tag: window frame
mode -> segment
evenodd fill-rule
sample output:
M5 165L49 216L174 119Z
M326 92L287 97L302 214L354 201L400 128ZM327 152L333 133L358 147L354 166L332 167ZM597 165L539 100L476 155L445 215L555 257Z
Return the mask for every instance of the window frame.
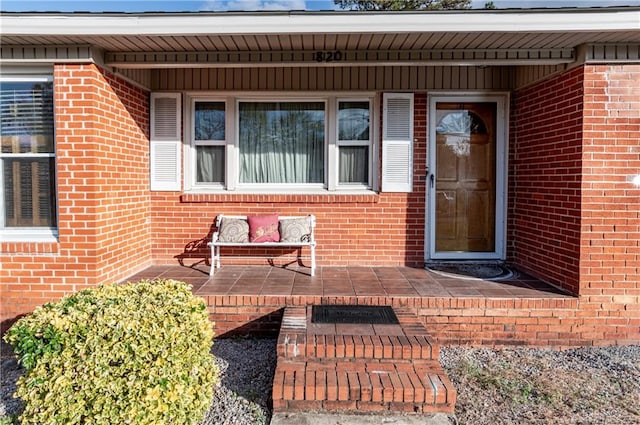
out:
M297 193L307 193L348 192L365 193L378 190L378 173L377 168L378 149L377 145L379 117L379 95L373 92L336 93L332 92L244 92L186 92L184 102L183 122L189 124L185 126L184 182L186 191L196 193L272 193L276 194ZM324 179L322 183L295 184L277 183L239 183L240 156L239 151L239 105L244 102L323 102L325 106ZM368 162L369 160L368 184L339 183L338 104L346 101L355 101L368 102L370 107L369 140L364 142L369 147ZM195 102L225 102L225 184L197 183L197 167L195 135Z
M0 152L0 241L5 242L56 242L58 237L59 215L58 190L57 177L58 179L56 153L57 147L56 143L55 108L55 87L54 85L53 104L53 147L52 152L44 153L4 153ZM53 158L54 170L54 176L52 196L54 197L55 221L55 226L30 226L6 227L5 217L4 180L4 158L25 158L29 159L46 158ZM49 82L53 83L54 79L52 74L46 73L16 73L7 75L0 75L0 81L5 82Z
M225 189L228 179L227 166L228 158L228 149L227 148L229 137L228 114L229 110L227 99L218 97L192 97L189 109L191 117L190 121L184 120L191 123L188 129L188 138L191 149L190 155L184 156L190 158L191 170L192 175L190 181L191 185L195 188L204 188ZM196 103L220 103L224 104L225 125L225 140L196 140L195 131L195 122L196 116L195 111ZM225 169L223 173L225 181L221 182L197 182L197 146L221 146L225 147Z
M335 137L336 143L336 171L338 174L336 178L337 185L340 187L356 189L371 189L373 178L373 140L374 130L373 125L374 119L374 98L352 97L337 97L335 102L336 104L336 133ZM347 102L367 102L369 105L369 136L368 140L341 140L339 134L339 119L340 103L345 103ZM340 148L341 146L348 147L356 147L363 146L368 147L368 184L356 183L339 183Z
M276 190L287 191L314 190L321 190L326 189L327 173L327 155L328 133L328 123L329 119L328 106L329 102L325 98L312 96L313 97L282 97L278 96L274 97L255 97L251 96L247 97L239 96L235 98L235 119L234 121L236 133L235 144L237 154L235 158L234 176L237 188L252 191ZM323 170L323 182L319 183L244 183L240 182L240 148L239 144L240 132L240 116L239 112L241 103L294 103L323 103L325 115L324 120L324 146L323 153L324 157Z

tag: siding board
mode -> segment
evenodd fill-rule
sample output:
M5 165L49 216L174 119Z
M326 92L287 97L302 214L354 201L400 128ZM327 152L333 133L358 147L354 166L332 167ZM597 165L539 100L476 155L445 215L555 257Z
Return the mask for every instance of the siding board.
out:
M100 58L92 52L92 48L88 46L67 46L63 45L57 46L15 46L1 46L1 59L18 61L21 60L33 60L46 61L50 60L61 61L93 61Z
M226 72L216 72L212 74L212 79L215 78L216 83L216 87L224 87L226 83L225 82L225 77L227 76Z
M151 74L150 70L121 69L117 69L117 73L127 79L145 88L151 87Z
M333 77L334 81L333 82L335 89L340 90L344 89L343 88L343 82L342 77L343 71L342 73L342 68L336 68L338 69L333 69Z
M524 66L516 67L514 72L515 86L516 88L520 88L536 82L556 73L564 71L566 68L566 64L560 64L558 65L548 65Z
M422 66L408 67L401 66L357 67L326 67L247 68L195 69L190 70L172 69L146 70L151 74L151 88L156 91L189 90L214 90L237 91L260 90L320 90L325 91L338 90L417 90L440 89L463 90L510 89L514 80L521 86L528 81L534 81L560 69L554 66L540 67L516 67L474 67L436 66L426 67Z
M596 62L613 62L620 61L625 62L630 61L634 62L640 60L640 44L612 44L608 45L604 44L598 44L594 45L590 45L586 47L585 56L585 61Z
M410 77L409 78L409 87L418 87L418 71L416 67L410 67L409 70Z

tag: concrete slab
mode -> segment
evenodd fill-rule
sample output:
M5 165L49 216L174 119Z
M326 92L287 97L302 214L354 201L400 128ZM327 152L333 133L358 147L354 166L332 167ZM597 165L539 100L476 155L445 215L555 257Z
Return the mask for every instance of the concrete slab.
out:
M431 415L382 415L378 414L374 415L354 415L340 414L318 413L293 412L289 413L274 413L270 425L447 425L458 424L452 415L438 413Z

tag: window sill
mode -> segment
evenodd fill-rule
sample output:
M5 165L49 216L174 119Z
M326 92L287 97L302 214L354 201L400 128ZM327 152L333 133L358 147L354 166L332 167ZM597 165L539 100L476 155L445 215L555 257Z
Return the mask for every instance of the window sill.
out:
M0 231L0 251L4 254L26 254L37 255L57 253L59 248L57 232L47 230L43 231L23 230L18 231L14 230L6 230Z
M357 190L333 191L319 190L291 191L285 194L281 192L263 191L251 190L253 191L239 191L229 192L225 191L197 192L185 192L180 197L181 203L227 203L231 202L242 203L285 203L289 204L294 203L307 204L366 203L371 204L379 202L379 194L373 191L367 190Z
M57 231L48 229L42 230L27 229L13 230L4 229L0 231L0 242L11 242L56 243L58 242Z

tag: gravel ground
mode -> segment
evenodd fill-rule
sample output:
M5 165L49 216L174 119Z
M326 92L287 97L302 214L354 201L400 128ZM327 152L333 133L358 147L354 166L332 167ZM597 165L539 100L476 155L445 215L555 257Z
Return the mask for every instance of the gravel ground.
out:
M640 424L640 346L624 347L584 348L564 351L525 348L496 350L480 348L449 347L441 349L441 362L458 390L456 410L457 423L462 425L543 424L619 425ZM271 386L275 367L275 339L221 339L215 341L213 351L221 372L221 382L215 393L213 405L201 425L267 425L270 421ZM8 357L5 344L2 354L2 379L0 409L0 424L3 414L12 415L19 411L20 403L11 397L15 387L15 381L22 372L13 358Z
M524 348L499 350L453 347L441 349L441 362L458 391L456 414L459 424L590 424L622 425L640 424L640 346L622 347L581 348L564 351Z
M20 400L12 397L16 389L16 382L23 372L23 368L20 367L17 362L9 345L2 341L0 360L1 361L0 370L1 383L0 388L0 424L3 424L2 419L8 416L13 415L17 417L21 411L22 405Z
M221 374L220 384L214 393L214 399L211 408L201 425L264 425L269 424L271 417L271 392L276 362L276 339L246 339L223 339L215 340L212 351L216 358Z

